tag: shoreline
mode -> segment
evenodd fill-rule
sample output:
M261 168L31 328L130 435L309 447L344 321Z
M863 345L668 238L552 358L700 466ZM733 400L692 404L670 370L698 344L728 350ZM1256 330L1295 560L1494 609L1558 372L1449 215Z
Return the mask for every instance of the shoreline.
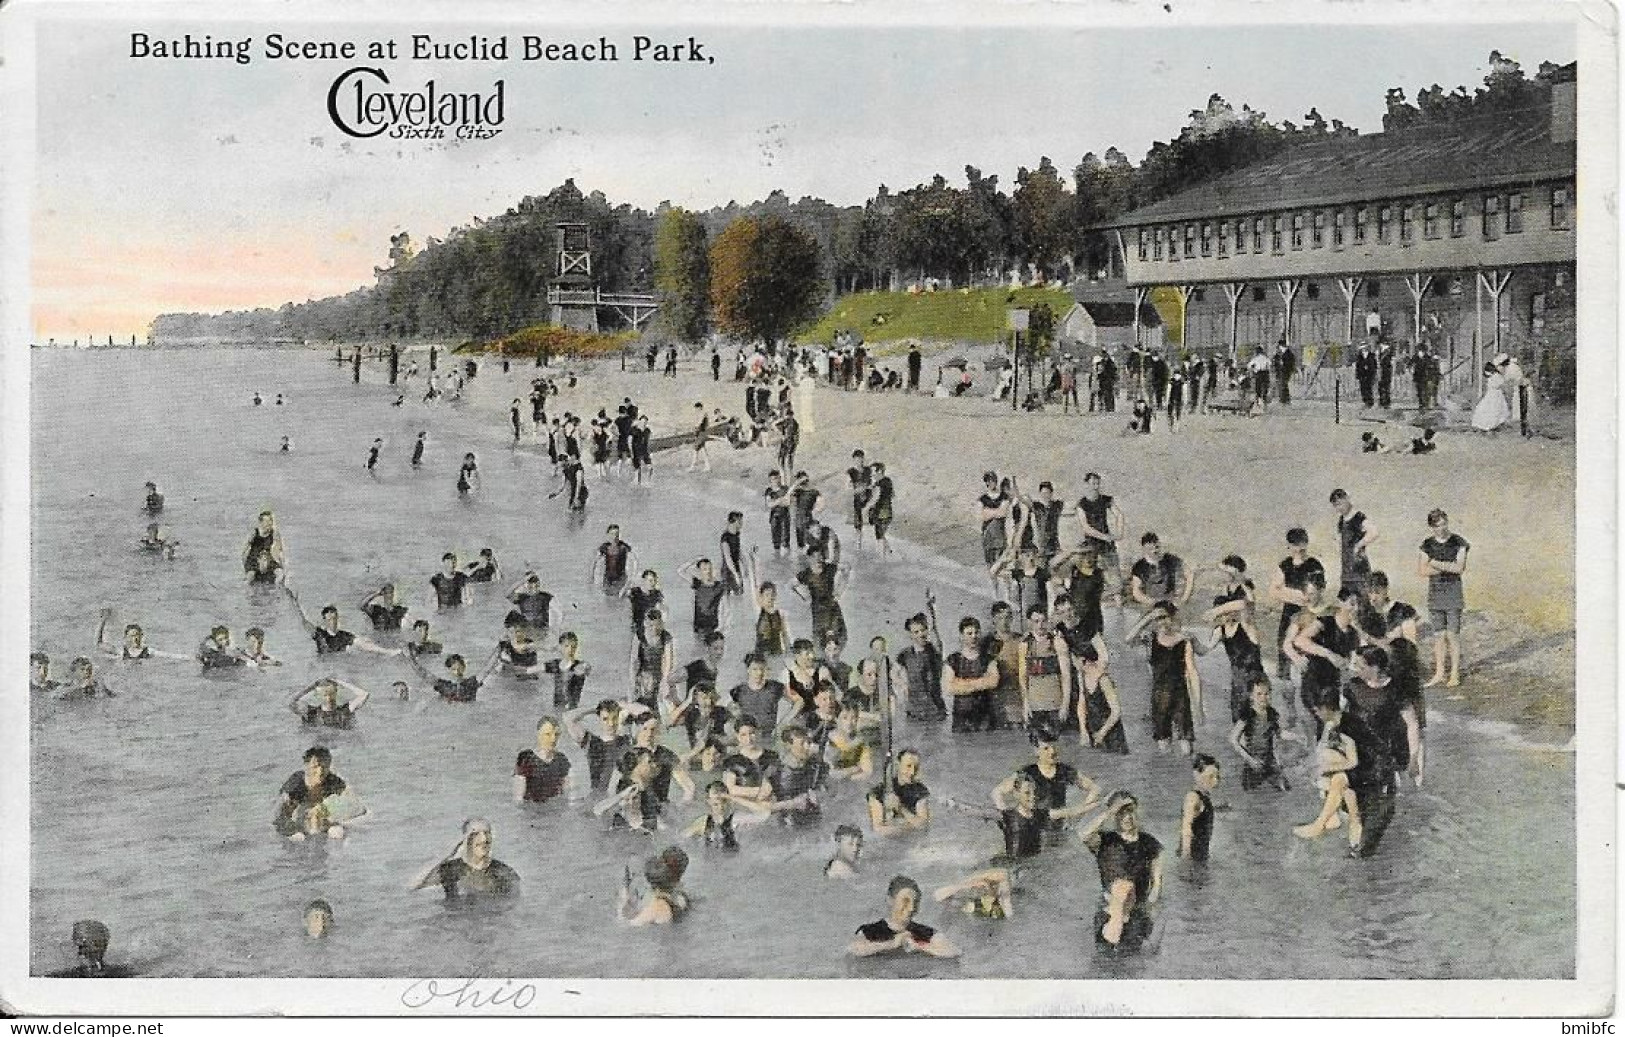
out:
M1112 476L1130 447L1146 450L1141 469L1164 467L1168 446L1221 453L1248 431L1270 440L1318 438L1354 449L1365 422L1332 426L1325 403L1254 421L1203 414L1189 421L1201 438L1164 433L1123 440L1097 416L1030 415L995 408L984 398L939 399L923 394L848 392L817 382L797 461L826 494L825 516L842 538L845 559L875 564L872 553L853 554L841 503L851 448L862 447L898 480L891 565L913 565L932 579L983 601L991 600L970 505L984 465L969 437L974 429L1017 427L1031 436L1022 456L999 456L1001 474L1016 465L1057 483L1058 497L1073 501L1088 465L1107 474L1107 491L1126 493L1129 533L1151 524L1190 565L1207 565L1233 549L1254 561L1250 573L1262 589L1281 551L1257 546L1258 515L1305 507L1315 553L1336 569L1336 539L1322 490L1305 491L1314 474L1287 480L1289 503L1272 507L1265 491L1241 523L1214 522L1208 511L1252 500L1221 485L1202 486L1195 505L1172 479L1151 489L1176 488L1149 519L1141 485ZM1573 752L1575 696L1573 571L1539 571L1533 580L1526 563L1573 556L1571 550L1509 554L1484 541L1490 525L1474 519L1460 527L1482 548L1469 581L1462 687L1428 689L1429 711L1443 722L1468 726L1530 751ZM693 401L741 414L742 384L713 380L700 358L681 363L677 380L590 361L573 367L582 382L560 405L588 416L626 395L638 402L659 434L688 428ZM1461 458L1358 457L1346 464L1316 457L1316 473L1331 466L1385 533L1375 562L1396 581L1395 599L1411 602L1425 616L1425 595L1405 555L1395 564L1391 543L1423 539L1386 515L1396 507L1416 510L1416 495L1400 492L1398 502L1355 490L1361 460L1384 478L1436 461L1429 474L1474 474ZM686 452L676 447L656 454L656 486L674 486L690 498L720 499L751 516L762 511L760 491L777 460L769 448L735 449L713 440L710 473L688 473ZM1532 469L1521 456L1513 467L1566 485L1565 500L1573 502L1573 444L1453 435L1447 439L1458 452L1515 451L1547 463ZM1454 525L1484 504L1481 478L1462 481L1449 505ZM1490 599L1491 590L1524 577L1532 593ZM1267 641L1274 636L1276 609L1261 607L1257 622ZM1045 436L1064 421L1081 442L1067 443L1060 434ZM507 376L527 386L533 369L521 366ZM1100 455L1087 461L1069 456L1081 445ZM1423 631L1423 667L1430 665L1431 646ZM1189 540L1209 540L1210 550L1187 549ZM806 399L798 388L792 400L799 409ZM944 460L943 443L959 448ZM1194 602L1208 591L1200 581ZM1554 529L1545 542L1562 541Z

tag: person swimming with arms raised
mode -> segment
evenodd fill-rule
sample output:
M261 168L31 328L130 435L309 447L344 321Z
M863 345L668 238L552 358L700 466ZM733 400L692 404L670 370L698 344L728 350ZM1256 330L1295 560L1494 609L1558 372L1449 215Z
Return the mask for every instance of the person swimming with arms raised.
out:
M362 635L358 635L341 628L338 608L330 604L321 609L319 624L306 613L295 589L290 584L284 583L284 588L299 614L302 624L314 641L318 655L347 651L352 647L361 651L384 655L404 655L403 650L384 647Z
M125 628L122 643L115 645L107 637L107 627L112 613L112 609L103 609L96 636L97 651L123 661L136 661L152 659L162 659L176 661L191 661L193 656L164 651L152 647L146 643L143 628L137 624L128 624Z
M354 716L370 697L370 692L349 682L326 676L294 695L289 702L289 708L307 725L349 729L353 724Z
M415 891L431 886L440 886L448 905L518 896L522 890L520 876L510 867L494 857L494 830L491 822L483 818L473 818L464 823L461 836L450 853L432 862L409 883L408 890Z

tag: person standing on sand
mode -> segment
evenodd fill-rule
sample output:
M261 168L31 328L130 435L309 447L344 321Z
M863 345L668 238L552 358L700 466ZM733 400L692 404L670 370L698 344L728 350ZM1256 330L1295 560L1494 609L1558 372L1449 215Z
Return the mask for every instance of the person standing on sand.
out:
M1434 673L1423 687L1435 687L1442 683L1452 688L1460 685L1460 645L1461 619L1464 608L1463 576L1466 570L1469 544L1463 537L1450 531L1447 513L1440 509L1433 509L1426 518L1432 534L1422 542L1418 559L1418 574L1428 578L1428 606L1431 626L1436 633L1433 639ZM1446 677L1446 659L1450 664Z

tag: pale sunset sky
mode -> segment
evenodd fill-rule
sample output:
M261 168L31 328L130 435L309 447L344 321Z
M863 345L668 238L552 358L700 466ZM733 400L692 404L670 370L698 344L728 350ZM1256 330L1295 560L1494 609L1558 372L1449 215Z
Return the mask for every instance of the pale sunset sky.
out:
M327 87L352 61L271 61L262 54L266 35L405 41L422 23L299 25L298 21L212 22L109 17L38 25L38 132L33 239L33 326L36 339L143 335L157 313L271 307L369 286L393 233L406 229L418 243L574 178L581 189L648 209L665 200L695 209L762 198L772 189L859 204L881 183L902 190L940 173L961 184L964 165L975 165L1013 189L1016 170L1047 155L1067 174L1082 155L1116 146L1137 162L1153 140L1170 138L1212 93L1295 122L1312 106L1365 132L1379 131L1385 88L1478 85L1494 48L1534 70L1542 60L1569 62L1577 56L1573 27L1563 23L1435 26L1199 26L1152 29L1065 27L678 27L585 23L504 23L429 26L436 38L509 35L508 62L382 62L397 89L416 89L433 76L443 89L487 89L499 78L506 82L506 129L494 140L443 145L345 138L326 116ZM130 33L253 38L253 61L130 59ZM525 32L560 41L608 36L621 44L621 61L591 65L517 61L518 38ZM703 38L714 65L632 63L630 39L637 34Z

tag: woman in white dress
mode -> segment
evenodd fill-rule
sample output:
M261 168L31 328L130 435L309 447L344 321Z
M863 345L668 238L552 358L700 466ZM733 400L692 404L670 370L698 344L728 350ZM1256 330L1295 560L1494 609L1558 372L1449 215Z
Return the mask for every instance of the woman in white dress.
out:
M1471 423L1475 429L1482 432L1494 432L1509 420L1511 412L1505 393L1503 375L1492 364L1486 364L1484 370L1484 394L1474 410Z

